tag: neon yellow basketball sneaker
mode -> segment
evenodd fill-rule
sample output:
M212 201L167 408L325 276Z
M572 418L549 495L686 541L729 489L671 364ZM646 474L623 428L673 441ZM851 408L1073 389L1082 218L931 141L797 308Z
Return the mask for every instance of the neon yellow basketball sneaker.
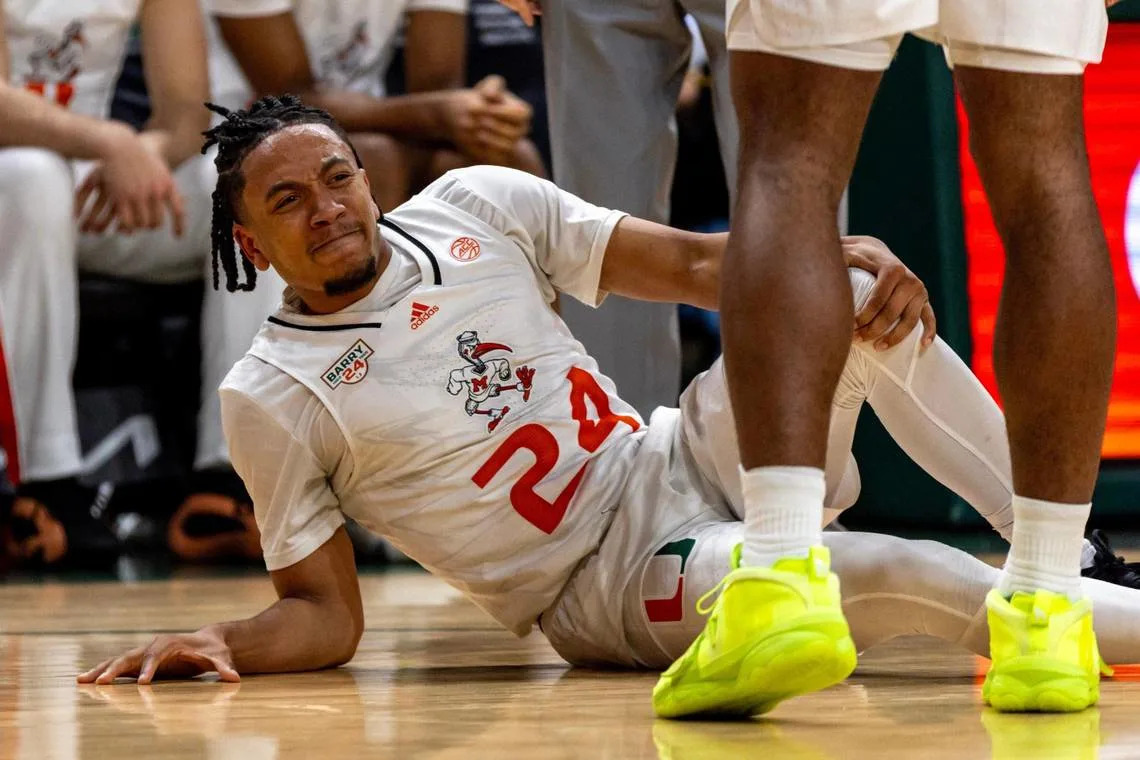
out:
M1091 602L1086 598L1073 602L1063 595L1041 590L1034 593L1016 592L1008 600L995 589L985 597L990 635L991 666L983 686L983 699L995 709L1004 712L1072 712L1082 710L1098 702L1101 662L1093 629Z
M838 578L830 570L830 551L821 545L812 547L807 558L783 558L768 568L740 566L741 544L733 549L731 572L697 602L698 613L709 613L708 600L719 592L705 628L687 650L660 678L653 692L653 705L657 716L671 718L702 715L746 717L770 711L781 700L826 688L845 679L856 666L856 652L841 607Z

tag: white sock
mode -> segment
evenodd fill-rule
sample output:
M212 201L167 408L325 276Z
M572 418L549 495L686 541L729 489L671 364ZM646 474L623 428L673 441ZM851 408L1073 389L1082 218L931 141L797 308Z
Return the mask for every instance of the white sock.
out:
M1067 595L1074 600L1081 596L1080 581L1081 557L1084 544L1083 533L1090 511L1091 504L1066 504L1026 498L1014 494L1013 501L1014 523L1010 551L997 586L1002 593L1008 595L1016 591L1030 592L1042 589Z
M745 523L742 564L756 566L769 566L782 557L797 556L806 558L809 547L822 543L823 502L826 490L824 471L820 468L797 466L767 466L741 471Z

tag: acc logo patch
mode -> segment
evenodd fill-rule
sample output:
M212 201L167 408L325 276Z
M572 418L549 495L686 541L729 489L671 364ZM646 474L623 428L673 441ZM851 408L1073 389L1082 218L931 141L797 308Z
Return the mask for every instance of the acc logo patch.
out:
M481 247L479 242L475 238L464 236L454 240L450 247L450 255L455 259L462 262L469 262L475 260L481 254Z
M333 390L343 383L354 384L362 380L368 372L368 358L374 353L370 346L362 340L358 340L354 345L343 354L323 373L322 380Z

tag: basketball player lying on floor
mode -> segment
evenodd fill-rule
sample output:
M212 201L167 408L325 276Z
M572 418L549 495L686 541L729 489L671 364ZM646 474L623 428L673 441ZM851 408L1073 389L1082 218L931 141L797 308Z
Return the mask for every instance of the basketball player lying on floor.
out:
M386 538L521 637L538 624L557 652L569 662L662 668L682 653L703 627L697 598L715 591L741 538L738 456L721 364L691 382L677 409L658 408L647 424L620 397L549 306L556 290L595 305L609 293L714 308L724 236L682 232L588 204L545 181L506 168L477 167L450 172L387 216L380 215L346 134L325 114L287 98L260 100L207 134L219 146L215 246L229 277L238 275L234 237L249 263L263 271L272 265L290 285L283 302L220 389L232 458L253 499L267 566L280 599L256 617L157 639L78 676L81 682L190 676L215 669L225 681L243 674L329 668L351 660L365 626L352 549L342 524L347 514ZM917 324L926 293L878 240L846 239L856 305L883 304L888 324L901 315L907 328L886 351L855 342L834 402L827 484L831 519L855 500L860 480L849 450L859 408L866 400L908 454L1009 535L1009 462L1002 416L985 391L951 350ZM984 598L999 571L947 545L863 533L825 533L854 640L860 649L905 634L929 634L987 654ZM1095 602L1101 652L1109 662L1140 661L1140 591L1086 578L1084 589ZM875 271L894 271L876 283Z

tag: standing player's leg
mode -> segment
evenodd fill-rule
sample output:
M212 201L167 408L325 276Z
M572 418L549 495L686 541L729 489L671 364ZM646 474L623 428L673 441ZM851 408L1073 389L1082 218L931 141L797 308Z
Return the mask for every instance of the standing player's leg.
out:
M736 419L744 478L747 531L743 561L764 567L785 556L804 556L809 546L818 544L823 492L823 474L831 401L850 346L852 304L850 286L841 254L836 219L840 198L852 168L863 125L880 76L878 72L857 71L756 52L732 52L732 81L741 132L737 206L723 266L721 306L727 376ZM790 329L762 329L761 325L789 325Z
M653 695L657 713L666 717L708 712L746 715L766 711L782 699L823 688L845 678L855 666L855 654L840 607L838 588L821 541L828 436L833 396L851 344L853 301L836 225L839 201L853 165L863 125L881 73L848 69L760 52L732 52L732 89L740 125L740 146L735 214L723 265L721 301L725 364L741 459L745 528L742 555L734 555L733 568L711 613L706 633L662 677Z
M1095 650L1090 624L1081 617L1080 557L1105 427L1115 345L1115 293L1107 246L1092 192L1083 126L1081 75L1000 71L959 65L954 72L970 121L970 143L1007 255L1007 268L995 336L995 370L1005 406L1012 461L1015 521L1010 554L991 605L991 626L1016 638L1004 650L1034 652L1008 657L996 649L986 695L998 709L1077 710L1097 701ZM1078 645L1067 658L1056 645L1022 647L1026 614L1047 609Z

